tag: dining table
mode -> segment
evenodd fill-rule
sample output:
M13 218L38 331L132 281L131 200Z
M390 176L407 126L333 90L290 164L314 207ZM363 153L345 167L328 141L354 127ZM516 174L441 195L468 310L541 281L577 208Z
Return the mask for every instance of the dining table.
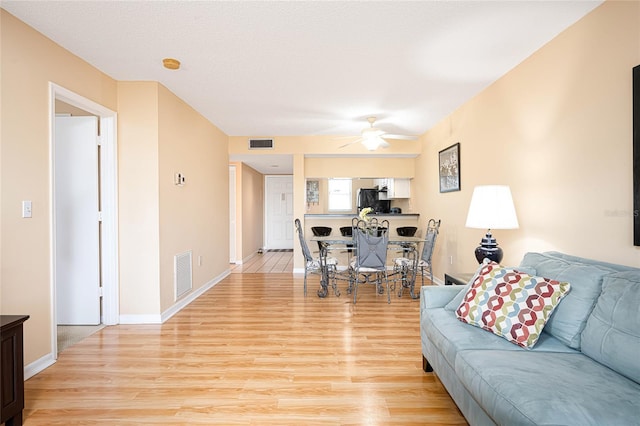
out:
M313 236L310 240L320 243L319 257L321 273L320 284L320 288L317 293L321 299L328 295L330 282L336 296L341 295L337 286L337 280L346 280L351 283L354 280L352 268L348 265L345 271L339 271L328 267L326 260L330 251L338 249L343 250L345 247L352 251L353 255L357 255L357 246L356 239L352 237L339 235L331 236ZM415 293L415 284L417 265L419 260L418 249L420 244L425 242L424 238L417 236L409 236L389 235L388 250L402 252L403 256L409 258L411 267L406 271L394 271L399 277L403 287L409 288L411 297L415 299L419 298L419 292Z

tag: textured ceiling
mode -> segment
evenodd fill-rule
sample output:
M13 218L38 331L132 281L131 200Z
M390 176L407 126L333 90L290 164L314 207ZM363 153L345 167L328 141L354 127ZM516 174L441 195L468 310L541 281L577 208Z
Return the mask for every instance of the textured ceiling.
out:
M1 7L117 80L159 81L230 136L357 135L367 125L366 116L378 116L378 126L390 133L420 135L602 2L598 1L324 1L232 1L2 1ZM179 71L168 71L160 65L164 57L175 57L183 63Z

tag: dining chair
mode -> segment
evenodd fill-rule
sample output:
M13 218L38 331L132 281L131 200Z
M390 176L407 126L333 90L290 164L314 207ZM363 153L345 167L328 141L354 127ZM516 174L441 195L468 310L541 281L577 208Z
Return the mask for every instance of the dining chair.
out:
M320 257L314 258L311 253L305 239L300 220L297 217L294 222L305 261L304 282L304 295L307 296L307 277L309 273L316 274L322 274L322 260ZM327 269L327 279L336 271L338 262L336 258L326 256L324 263Z
M432 257L437 237L439 233L439 228L441 224L441 220L430 219L427 224L422 252L419 259L413 259L408 256L394 259L394 271L400 273L402 277L403 283L398 293L399 298L401 296L403 287L409 287L412 282L414 282L418 271L420 271L421 277L421 285L424 286L424 275L428 270L431 282L433 282Z
M354 304L357 304L357 290L362 278L362 282L366 282L372 274L375 274L376 292L381 293L380 289L382 288L381 278L384 277L387 289L388 303L391 303L390 294L390 289L386 266L388 243L388 221L384 220L379 225L377 221L373 222L358 221L356 227L354 227L354 234L356 253L352 262L351 266L354 271L355 281L355 285L353 290Z

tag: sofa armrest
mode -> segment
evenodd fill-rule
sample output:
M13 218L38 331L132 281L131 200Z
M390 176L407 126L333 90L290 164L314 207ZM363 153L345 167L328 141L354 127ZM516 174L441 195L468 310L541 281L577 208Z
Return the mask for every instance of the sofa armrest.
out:
M465 288L465 286L440 286L433 285L429 286L421 286L421 309L443 307L449 303L457 294Z

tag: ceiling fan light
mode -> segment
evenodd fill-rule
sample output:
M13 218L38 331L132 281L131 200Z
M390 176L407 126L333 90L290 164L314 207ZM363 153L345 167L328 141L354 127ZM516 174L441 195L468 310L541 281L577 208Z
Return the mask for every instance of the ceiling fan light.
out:
M374 135L375 136L364 138L362 142L365 147L370 151L374 151L378 149L382 144L383 146L384 141L383 139L379 137Z
M385 133L381 130L377 128L367 128L362 131L362 137L366 139L369 138L375 138L380 136Z

